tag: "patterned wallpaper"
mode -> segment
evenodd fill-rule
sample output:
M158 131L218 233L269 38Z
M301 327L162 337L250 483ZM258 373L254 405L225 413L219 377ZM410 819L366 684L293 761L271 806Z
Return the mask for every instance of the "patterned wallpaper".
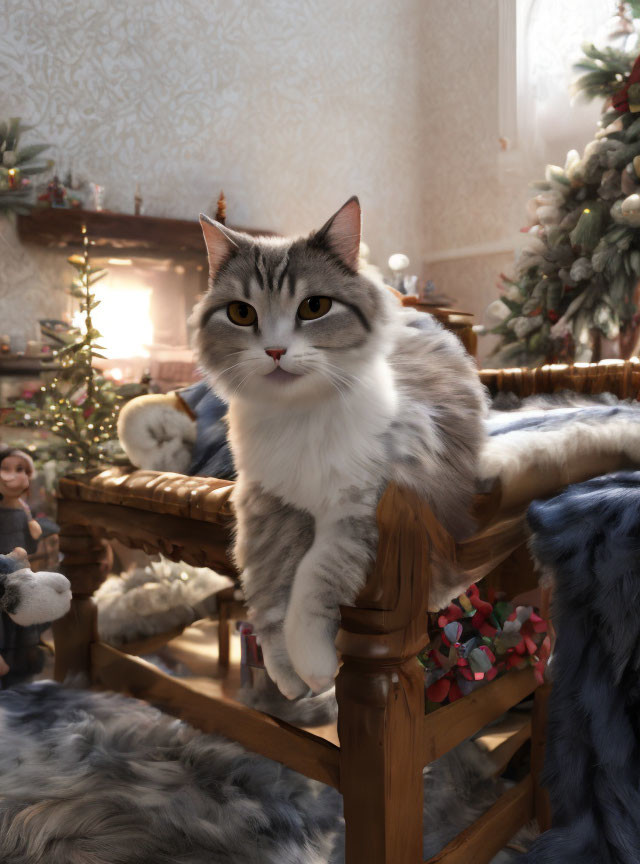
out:
M71 161L76 172L106 187L106 207L131 213L135 183L140 182L146 214L195 218L200 210L210 210L221 186L227 195L229 222L285 232L302 232L318 226L353 193L359 194L365 211L365 235L377 262L385 262L390 253L402 249L417 263L425 246L426 217L420 192L426 175L425 130L430 121L421 84L426 53L424 0L273 0L142 0L133 4L128 0L0 0L0 80L0 116L18 115L38 128L32 139L55 143L54 155L63 170ZM23 318L32 320L61 303L59 255L18 248L4 224L0 246L0 316L11 329Z
M430 32L438 36L430 39L422 77L428 89L429 123L425 131L429 170L423 190L425 211L430 216L427 226L427 249L440 250L501 240L511 235L523 218L526 193L515 178L501 176L499 165L498 126L498 0L456 0L455 4L441 0L432 0L427 4Z
M210 211L221 187L226 191L229 221L289 233L305 232L320 225L350 194L359 193L364 209L365 236L375 262L384 265L391 252L406 251L414 267L478 316L495 293L496 274L513 263L510 254L474 257L429 265L422 260L430 253L478 244L516 245L519 227L524 223L528 184L544 166L530 163L511 173L501 166L498 145L498 0L202 0L0 0L0 80L0 117L19 115L37 127L32 140L51 140L58 163L106 187L106 207L131 213L136 180L140 183L147 214L195 218L200 210ZM60 255L19 246L5 221L0 228L0 331L15 330L24 322L30 337L36 318L63 308L67 271Z

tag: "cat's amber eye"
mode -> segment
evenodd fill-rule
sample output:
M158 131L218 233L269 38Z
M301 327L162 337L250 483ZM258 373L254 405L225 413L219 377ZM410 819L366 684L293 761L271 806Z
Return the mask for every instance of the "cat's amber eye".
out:
M254 324L257 319L257 314L254 308L245 302L235 301L228 304L227 309L227 315L230 321L235 324L241 326L249 326Z
M332 304L332 300L328 297L314 296L303 301L298 308L298 316L304 320L312 320L317 319L327 314L331 308Z

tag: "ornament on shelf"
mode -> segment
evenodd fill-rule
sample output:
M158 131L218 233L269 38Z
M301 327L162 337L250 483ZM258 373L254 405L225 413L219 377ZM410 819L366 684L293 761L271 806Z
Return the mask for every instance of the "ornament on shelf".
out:
M134 199L134 215L138 216L142 215L143 199L141 195L140 185L139 182L136 182L135 192Z
M67 191L66 201L68 205L73 208L83 208L88 194L88 185L86 180L75 175L73 169L73 163L70 162L62 182Z
M104 210L105 187L102 185L94 183L90 183L92 209L97 212Z
M215 216L215 220L224 226L226 223L226 199L223 190L221 190L217 203Z
M418 294L419 302L424 305L429 305L448 308L454 305L456 301L442 291L438 291L436 284L430 278L418 289Z
M405 271L409 268L410 260L404 253L393 253L388 260L388 265L393 274L391 282L393 287L401 293L406 295L415 293L415 288L418 277L405 275Z
M47 185L45 191L38 196L38 202L53 208L64 208L68 205L66 204L67 191L65 187L60 181L58 175L54 175Z
M66 180L62 182L56 173L47 184L43 192L37 196L37 201L40 206L61 209L80 209L83 204L83 197L79 193L81 186L77 186L77 191L72 189L70 184L74 182L70 172L67 172Z

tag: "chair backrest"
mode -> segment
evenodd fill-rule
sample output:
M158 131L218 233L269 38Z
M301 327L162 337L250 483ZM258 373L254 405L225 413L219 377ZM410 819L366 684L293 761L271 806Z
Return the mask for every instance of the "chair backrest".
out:
M555 364L531 368L484 369L479 372L481 380L493 396L500 392L512 392L521 397L542 393L551 393L563 390L570 390L581 393L597 394L605 392L610 392L619 397L637 399L640 393L640 360L633 358L627 361L619 360L605 360L598 363Z

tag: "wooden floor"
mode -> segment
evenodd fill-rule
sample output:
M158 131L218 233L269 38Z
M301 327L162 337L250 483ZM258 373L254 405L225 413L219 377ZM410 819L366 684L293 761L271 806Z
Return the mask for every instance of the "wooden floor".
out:
M228 670L221 672L218 667L217 646L217 621L202 620L189 627L181 634L173 639L162 649L157 652L158 656L169 665L173 662L178 663L189 671L188 683L204 695L234 700L240 685L240 640L235 631L235 621L231 625L231 634L230 664ZM339 745L336 723L325 726L304 727L334 744Z

